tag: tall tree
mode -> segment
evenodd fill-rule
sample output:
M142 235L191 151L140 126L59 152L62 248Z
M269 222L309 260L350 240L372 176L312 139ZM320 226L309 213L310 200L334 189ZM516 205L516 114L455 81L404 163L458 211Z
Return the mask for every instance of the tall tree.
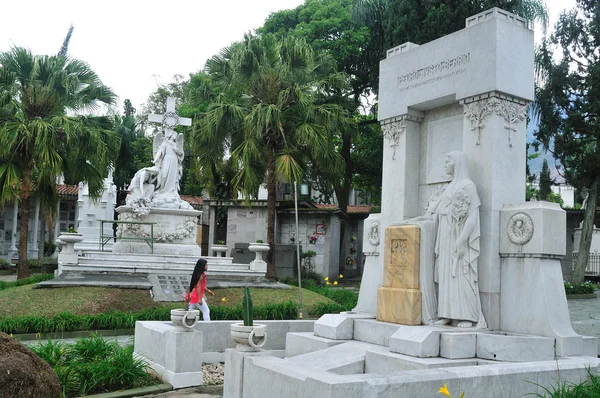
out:
M119 147L119 138L114 132L111 118L105 117L83 116L67 116L71 113L95 111L100 103L111 104L115 99L114 93L105 86L89 66L84 62L60 56L35 56L27 49L15 47L8 51L0 54L0 173L0 205L18 198L21 213L19 242L18 279L29 275L27 256L30 201L33 188L53 185L55 194L55 180L62 173L73 181L87 181L92 196L98 196L102 193L104 179Z
M71 24L63 42L63 43L58 53L59 56L67 57L68 55L68 49L70 42L71 37L74 29L74 26Z
M579 283L583 281L590 250L600 177L600 118L600 52L600 4L595 0L577 0L577 8L561 14L550 37L543 41L536 54L537 75L539 84L536 90L536 107L539 117L539 128L535 133L537 139L559 159L564 168L565 179L572 185L580 189L587 189L589 193L582 229L582 236L574 264L573 282ZM555 49L563 57L559 60L554 59Z
M352 18L352 9L357 0L333 0L325 2L320 0L306 0L305 3L292 10L279 11L270 15L258 32L263 33L273 33L281 37L289 35L304 39L317 51L327 51L335 60L338 70L349 75L350 90L339 94L340 98L339 103L344 106L351 112L355 112L362 107L371 91L369 84L371 76L367 61L370 39L369 29L363 24L355 23ZM327 185L332 186L337 199L339 208L345 213L347 210L348 200L356 168L353 164L352 150L354 137L358 133L357 118L354 123L349 124L338 136L337 148L345 163L344 172L340 175L331 175L327 181L321 176L311 179L323 188ZM375 169L373 178L361 180L364 182L375 180L382 169L379 164L379 172ZM318 174L314 170L312 174Z
M243 192L247 198L255 195L266 176L268 193L267 240L271 247L275 248L276 185L284 181L302 181L303 172L310 163L327 172L341 172L341 158L333 148L332 142L333 134L341 129L347 117L343 108L336 104L328 102L328 93L344 88L346 80L342 74L335 72L334 62L330 56L313 51L306 41L292 36L278 40L272 33L259 36L246 35L243 41L233 45L208 61L207 71L224 93L214 102L210 104L208 110L198 121L197 131L205 141L218 143L232 138L240 143L233 148L232 156L239 169L233 180L234 190ZM276 278L276 270L273 253L271 249L267 255L267 277ZM214 149L209 146L204 146L206 152Z
M549 197L552 191L551 189L552 185L552 181L549 168L547 159L544 159L542 168L540 173L539 180L539 200L548 200Z

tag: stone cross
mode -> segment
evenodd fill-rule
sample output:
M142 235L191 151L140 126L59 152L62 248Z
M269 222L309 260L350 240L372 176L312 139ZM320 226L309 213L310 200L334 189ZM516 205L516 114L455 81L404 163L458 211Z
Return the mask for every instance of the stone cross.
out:
M175 97L167 97L167 109L165 115L151 114L149 115L148 120L151 122L161 123L168 129L173 130L177 125L187 126L191 126L192 119L190 118L179 117L175 111Z

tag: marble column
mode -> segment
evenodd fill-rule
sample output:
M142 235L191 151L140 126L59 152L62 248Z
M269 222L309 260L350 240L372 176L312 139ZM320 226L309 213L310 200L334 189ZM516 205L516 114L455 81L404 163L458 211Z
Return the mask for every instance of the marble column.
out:
M38 239L39 235L40 207L40 199L36 199L33 232L32 241L32 245L30 250L30 254L31 258L38 258Z
M11 240L11 246L9 252L9 256L11 259L16 257L17 255L18 250L16 246L17 233L18 219L18 200L14 200L13 213L13 220Z

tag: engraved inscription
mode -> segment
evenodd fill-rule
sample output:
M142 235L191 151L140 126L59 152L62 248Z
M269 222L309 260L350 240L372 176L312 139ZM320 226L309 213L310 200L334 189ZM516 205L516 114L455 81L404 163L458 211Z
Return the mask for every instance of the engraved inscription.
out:
M391 259L390 263L389 270L393 276L402 281L404 278L405 271L408 265L408 245L406 239L391 239Z
M428 65L398 77L397 82L401 92L403 91L459 75L466 72L465 66L470 63L470 53L466 53L447 60ZM457 68L462 67L464 68L457 69Z

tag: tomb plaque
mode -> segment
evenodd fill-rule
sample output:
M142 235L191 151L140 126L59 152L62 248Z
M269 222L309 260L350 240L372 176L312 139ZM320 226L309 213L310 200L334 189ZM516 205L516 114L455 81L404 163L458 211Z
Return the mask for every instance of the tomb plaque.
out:
M408 325L421 325L422 302L421 293L419 288L420 228L415 225L394 225L387 228L385 232L384 267L383 286L378 289L377 320Z

